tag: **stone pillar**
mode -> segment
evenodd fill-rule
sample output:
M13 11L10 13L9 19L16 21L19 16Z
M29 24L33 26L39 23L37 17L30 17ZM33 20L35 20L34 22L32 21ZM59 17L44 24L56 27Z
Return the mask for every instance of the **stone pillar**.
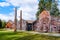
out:
M17 8L15 8L15 15L14 24L15 28L14 26L14 32L16 32L17 28Z
M22 9L20 12L20 30L22 30Z

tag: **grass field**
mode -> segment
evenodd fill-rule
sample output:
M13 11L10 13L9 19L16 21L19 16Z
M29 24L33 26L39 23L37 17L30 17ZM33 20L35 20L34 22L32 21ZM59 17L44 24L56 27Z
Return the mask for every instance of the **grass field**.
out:
M6 31L2 30L2 32L0 29L0 40L60 40L60 37L56 37L44 35L34 34L29 33L25 32L18 32L14 33L13 31Z

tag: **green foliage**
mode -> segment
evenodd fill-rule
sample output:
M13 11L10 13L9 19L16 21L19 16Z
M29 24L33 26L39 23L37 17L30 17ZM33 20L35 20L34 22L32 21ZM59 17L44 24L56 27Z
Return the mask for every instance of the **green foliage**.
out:
M2 28L5 28L6 24L6 23L3 19L2 24Z
M53 2L55 3L52 3L52 8L51 6L50 14L54 16L59 16L59 11L57 7L58 3L57 5L57 2Z
M0 18L0 28L2 28L2 22Z
M5 28L6 24L6 22L0 19L0 28Z
M48 10L52 9L51 8L52 0L40 0L38 6L39 6L38 11L36 15L37 19L39 15L44 9L44 8Z
M56 1L54 0L40 0L38 6L39 6L38 9L36 16L38 19L39 14L45 9L51 12L49 13L54 16L59 16L59 14L60 14L58 9L57 6L58 5Z

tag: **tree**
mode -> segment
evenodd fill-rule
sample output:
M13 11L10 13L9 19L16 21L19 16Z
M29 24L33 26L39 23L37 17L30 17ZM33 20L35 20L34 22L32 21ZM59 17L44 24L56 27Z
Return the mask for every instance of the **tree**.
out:
M2 24L2 28L5 28L6 24L6 23L3 19Z
M53 2L55 3L52 3L52 8L51 6L50 14L54 16L59 16L59 9L57 7L58 3L57 5L57 2Z
M37 19L39 15L44 9L45 7L47 10L51 10L51 8L52 0L40 0L38 5L39 7L38 6L38 11L36 15Z
M0 28L2 28L2 22L0 18Z
M39 15L44 9L44 8L49 11L50 11L50 14L54 16L60 16L60 13L58 8L57 7L58 3L54 0L40 0L38 5L39 7L36 15L37 19Z

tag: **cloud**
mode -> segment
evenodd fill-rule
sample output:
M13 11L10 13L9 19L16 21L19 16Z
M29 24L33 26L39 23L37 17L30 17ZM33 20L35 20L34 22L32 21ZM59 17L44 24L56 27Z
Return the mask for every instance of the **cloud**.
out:
M17 7L19 7L17 11L18 11L17 14L18 12L17 16L18 14L18 20L20 15L20 10L22 10L23 15L23 19L28 20L35 20L36 18L35 14L36 14L38 7L38 0L5 0L14 6Z
M9 6L10 4L6 2L0 2L0 6L4 7L5 6Z
M7 20L12 20L13 22L14 18L14 17L10 15L0 14L0 19L2 20L9 21Z
M27 6L28 7L20 7L18 10L18 17L20 14L20 10L22 10L22 15L23 13L22 17L23 15L23 19L28 20L35 20L37 18L35 16L37 9L36 7L32 8Z
M19 6L23 5L27 6L25 5L36 5L38 2L38 0L5 0L15 6Z
M38 7L38 0L6 0L7 3L4 2L0 4L1 6L7 6L12 5L16 7L20 7L17 9L17 15L19 17L17 17L19 21L20 17L20 10L22 10L23 15L23 19L28 20L35 20L36 18L35 14L36 14ZM12 12L10 12L9 15L0 14L1 18L0 16L0 19L4 20L2 19L7 20L14 20L14 11ZM2 17L3 15L3 19ZM2 4L3 4L4 5L2 5Z

